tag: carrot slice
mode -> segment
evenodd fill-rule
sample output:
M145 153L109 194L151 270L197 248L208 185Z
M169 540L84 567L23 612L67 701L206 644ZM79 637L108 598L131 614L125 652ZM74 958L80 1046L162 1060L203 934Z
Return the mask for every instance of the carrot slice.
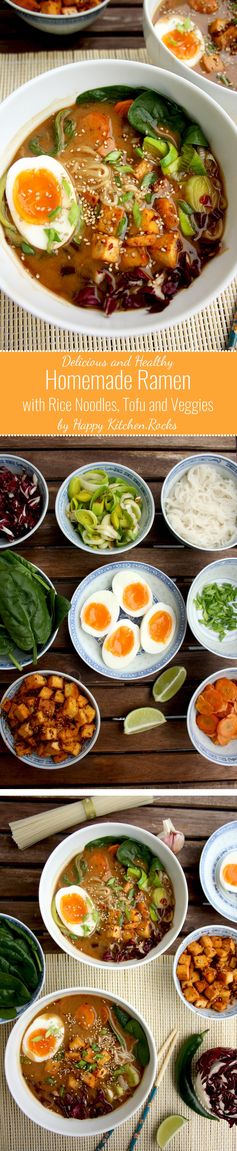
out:
M199 695L196 700L196 707L197 711L206 716L211 715L213 711L213 708L205 693L205 689L204 692Z
M211 684L206 687L205 691L208 702L212 707L213 712L217 713L218 711L222 709L225 705L227 701L223 699L221 692L219 692L217 685L211 685Z
M99 1008L101 1020L105 1025L107 1021L108 1021L110 1013L108 1008L105 1002L102 1001L100 1005L100 1010Z
M201 730L207 735L211 737L215 734L218 726L218 718L215 714L208 716L199 714L196 721L199 728Z
M78 1007L75 1013L77 1019L84 1027L88 1028L92 1027L96 1020L96 1012L94 1007L87 1002L84 1002Z
M217 730L218 738L220 736L225 739L232 740L237 734L237 718L236 714L230 714L219 722Z
M111 873L109 862L104 851L98 848L91 851L89 861L90 871L96 872L99 877L103 878L110 877Z
M119 115L126 116L129 110L129 109L134 101L133 98L132 98L121 101L120 101L116 104L114 109Z
M108 853L111 855L116 855L117 851L119 847L119 845L120 844L116 843L111 845L108 847Z
M229 680L224 677L218 680L217 683L218 694L220 694L225 701L234 701L237 697L237 682Z

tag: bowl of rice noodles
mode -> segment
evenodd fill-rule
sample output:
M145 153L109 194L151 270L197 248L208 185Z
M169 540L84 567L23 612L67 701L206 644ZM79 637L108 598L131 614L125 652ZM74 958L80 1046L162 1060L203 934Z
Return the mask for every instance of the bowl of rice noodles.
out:
M162 487L161 496L161 508L168 527L181 542L203 551L221 551L237 545L237 464L225 456L208 453L191 456L180 462L169 472Z

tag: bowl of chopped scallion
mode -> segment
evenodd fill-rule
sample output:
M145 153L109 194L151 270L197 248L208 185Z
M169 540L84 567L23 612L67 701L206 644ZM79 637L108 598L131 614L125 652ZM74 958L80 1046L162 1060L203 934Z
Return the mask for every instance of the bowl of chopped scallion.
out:
M199 643L209 651L222 658L233 661L237 658L237 558L229 557L214 562L206 567L197 575L190 588L187 600L187 614L189 626Z

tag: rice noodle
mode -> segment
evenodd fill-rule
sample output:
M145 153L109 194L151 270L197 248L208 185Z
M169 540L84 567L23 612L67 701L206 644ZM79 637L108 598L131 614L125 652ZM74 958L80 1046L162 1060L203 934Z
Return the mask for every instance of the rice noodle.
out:
M82 183L94 181L97 187L106 187L111 181L111 174L109 168L97 155L96 151L91 147L83 143L77 150L77 154L73 158L68 160L67 166L74 180L76 187L80 187Z
M173 485L165 503L165 511L170 524L174 531L190 544L203 547L211 550L230 544L237 533L237 482L229 475L225 475L221 468L213 467L206 464L200 464L187 470Z

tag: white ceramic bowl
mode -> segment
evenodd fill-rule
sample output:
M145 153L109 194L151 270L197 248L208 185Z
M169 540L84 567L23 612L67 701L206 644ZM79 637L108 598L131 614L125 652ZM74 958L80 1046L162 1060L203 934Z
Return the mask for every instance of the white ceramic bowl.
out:
M224 456L208 453L203 453L188 457L182 460L171 469L167 475L161 490L161 506L162 512L169 529L180 542L185 544L190 547L194 547L194 544L189 544L185 537L176 533L169 520L166 510L166 501L174 485L189 469L198 465L206 464L210 467L219 468L223 475L228 476L235 480L237 492L237 464ZM197 550L202 551L224 551L237 545L237 531L231 543L222 546L218 544L218 548L214 549L209 546L203 546L199 543Z
M187 728L190 739L197 751L203 756L215 764L223 765L227 767L237 767L237 739L232 739L228 745L222 748L216 744L203 732L198 727L196 721L196 699L203 691L207 684L213 684L222 677L235 680L237 681L237 666L220 670L203 680L192 696L187 713Z
M224 659L237 660L237 616L236 619L236 630L227 632L223 640L219 640L218 633L205 626L200 620L202 614L201 609L196 606L194 602L198 594L200 594L205 586L214 583L221 584L224 582L231 583L237 590L237 558L227 557L227 558L216 561L204 568L196 577L191 585L187 599L187 616L189 627L200 644L207 650Z
M227 1020L232 1019L237 1016L237 1000L220 1013L211 1008L196 1008L194 1004L189 1003L185 998L181 989L180 981L177 975L177 967L181 956L188 945L199 940L201 935L220 936L225 938L230 937L237 943L237 932L234 928L223 925L212 925L210 926L205 926L194 931L187 936L178 949L175 955L173 965L173 977L176 990L185 1007L189 1008L196 1016L201 1016L206 1019L219 1023L223 1020Z
M29 756L20 756L16 753L13 734L8 723L7 714L1 711L0 716L0 734L4 742L10 751L27 766L50 771L68 767L82 760L92 749L98 737L100 729L100 713L95 699L87 687L86 687L76 678L66 674L63 671L56 674L61 674L66 682L71 682L75 683L82 693L85 693L89 703L95 710L95 731L92 737L83 743L82 750L78 756L68 755L61 763L55 763L53 759L41 757L33 753ZM6 699L13 699L23 682L29 676L22 676L8 687L1 700L1 707ZM45 678L56 673L52 670L42 669L42 674Z
M20 17L36 31L48 33L64 37L71 34L79 33L83 33L86 27L93 23L100 14L103 9L107 7L109 0L104 0L95 8L90 11L79 12L75 15L60 16L46 15L42 13L34 12L24 8L24 2L22 8L17 6L10 0L5 0L8 6Z
M41 497L41 511L38 519L34 527L12 541L10 540L0 532L0 550L7 549L17 546L18 548L38 530L44 519L48 508L49 498L49 491L45 480L41 472L29 461L17 455L1 452L0 455L0 469L4 467L8 468L11 472L16 474L25 471L31 480L36 476L38 487L38 491ZM1 472L0 474L0 484L1 482Z
M9 929L11 929L11 924L23 931L27 939L28 936L37 948L38 956L41 962L41 973L39 973L38 985L30 997L30 1001L27 1007L23 1006L17 1009L17 1018L20 1018L27 1011L29 1006L31 1008L38 998L44 985L46 972L45 959L41 944L33 932L20 920L8 914L1 912L0 915L0 920L3 919L9 921ZM8 1020L4 1019L0 1015L0 1026L12 1021L9 1017Z
M13 642L12 645L12 652L20 667L24 668L33 663L32 653L19 649ZM45 655L52 645L58 633L59 627L57 627L52 632L46 644L38 646L38 652L37 671L38 669L38 663L44 654ZM10 658L3 654L0 658L0 672L6 670L15 671L15 667ZM35 565L32 564L36 571L43 579L47 585L55 591L54 585L48 576L39 568Z
M205 843L200 859L199 868L200 881L205 895L211 906L220 914L237 925L237 892L225 890L220 881L220 870L226 856L235 851L236 853L237 835L237 819L218 827Z
M107 970L114 969L118 971L134 967L138 968L163 954L172 944L180 932L187 913L188 901L188 893L186 879L182 868L178 860L166 845L151 833L126 823L110 822L98 824L77 830L61 842L48 858L42 873L39 888L39 902L41 914L48 932L60 948L75 959L92 967ZM53 919L51 911L52 900L58 878L63 867L68 865L73 856L81 852L88 843L107 835L110 836L130 838L134 839L150 848L151 852L160 859L166 868L174 888L175 898L174 920L171 927L157 947L152 949L144 959L127 961L119 964L95 959L87 954L77 950L67 938L63 935Z
M85 1120L68 1119L44 1107L30 1091L21 1073L19 1055L22 1038L26 1029L37 1013L35 1008L31 1008L24 1013L24 1019L17 1021L10 1035L6 1049L5 1064L5 1070L8 1086L15 1101L26 1116L41 1127L56 1134L80 1137L95 1136L106 1131L109 1127L116 1128L133 1117L136 1112L145 1102L154 1082L157 1068L157 1058L154 1040L151 1032L144 1018L129 1004L118 996L109 992L107 998L127 1011L142 1025L147 1039L150 1055L150 1060L144 1072L141 1082L131 1098L124 1104L106 1116ZM41 999L40 1006L43 1012L45 1006L56 999L64 997L74 993L90 995L94 993L98 996L105 998L105 991L81 986L57 990Z
M216 83L212 80L205 77L205 73L199 73L182 62L175 57L160 40L156 32L153 22L153 17L163 0L144 0L144 34L148 55L152 63L170 72L178 75L190 81L208 95L232 117L237 122L237 91ZM192 19L195 20L195 12Z
M3 291L19 305L45 321L71 331L87 335L125 338L129 336L156 331L185 320L197 311L208 305L215 296L223 290L234 276L237 267L236 240L237 131L225 112L204 93L183 79L139 62L127 60L94 59L68 65L45 73L20 87L0 106L0 126L1 148L0 175L9 167L20 145L29 133L35 131L42 121L59 109L74 103L77 94L92 88L119 83L134 87L155 89L186 108L189 115L203 127L225 176L228 207L223 251L207 263L201 275L187 289L180 291L163 312L152 314L143 309L132 312L117 312L108 318L98 310L79 308L56 296L30 276L6 241L1 226L0 231L0 285Z
M146 537L151 528L155 514L155 506L152 493L145 481L133 470L123 465L115 464L111 462L99 462L99 468L106 471L108 475L125 480L129 485L134 485L142 501L142 512L139 524L139 532L135 540L121 547L113 547L109 549L102 548L98 550L85 544L66 514L68 505L68 486L71 479L77 476L83 477L83 474L94 469L98 470L98 464L94 463L78 468L64 480L57 494L55 506L55 512L58 524L66 538L77 547L99 558L102 554L108 557L112 554L118 555L139 545Z
M94 672L115 680L121 680L125 682L131 682L159 672L175 657L183 642L186 630L186 611L183 598L175 583L163 572L151 565L131 560L127 561L109 564L97 569L83 580L76 589L73 595L68 620L69 633L74 647L80 657ZM149 654L141 649L133 660L126 667L111 668L107 667L102 658L102 649L103 641L85 632L81 625L80 616L83 605L90 595L98 591L112 588L112 582L114 575L126 569L129 577L131 571L136 572L137 576L147 580L153 594L154 602L162 601L171 606L175 616L175 631L169 646L162 652L155 654ZM119 618L126 618L125 612L121 610ZM139 625L142 618L137 618L133 621Z

